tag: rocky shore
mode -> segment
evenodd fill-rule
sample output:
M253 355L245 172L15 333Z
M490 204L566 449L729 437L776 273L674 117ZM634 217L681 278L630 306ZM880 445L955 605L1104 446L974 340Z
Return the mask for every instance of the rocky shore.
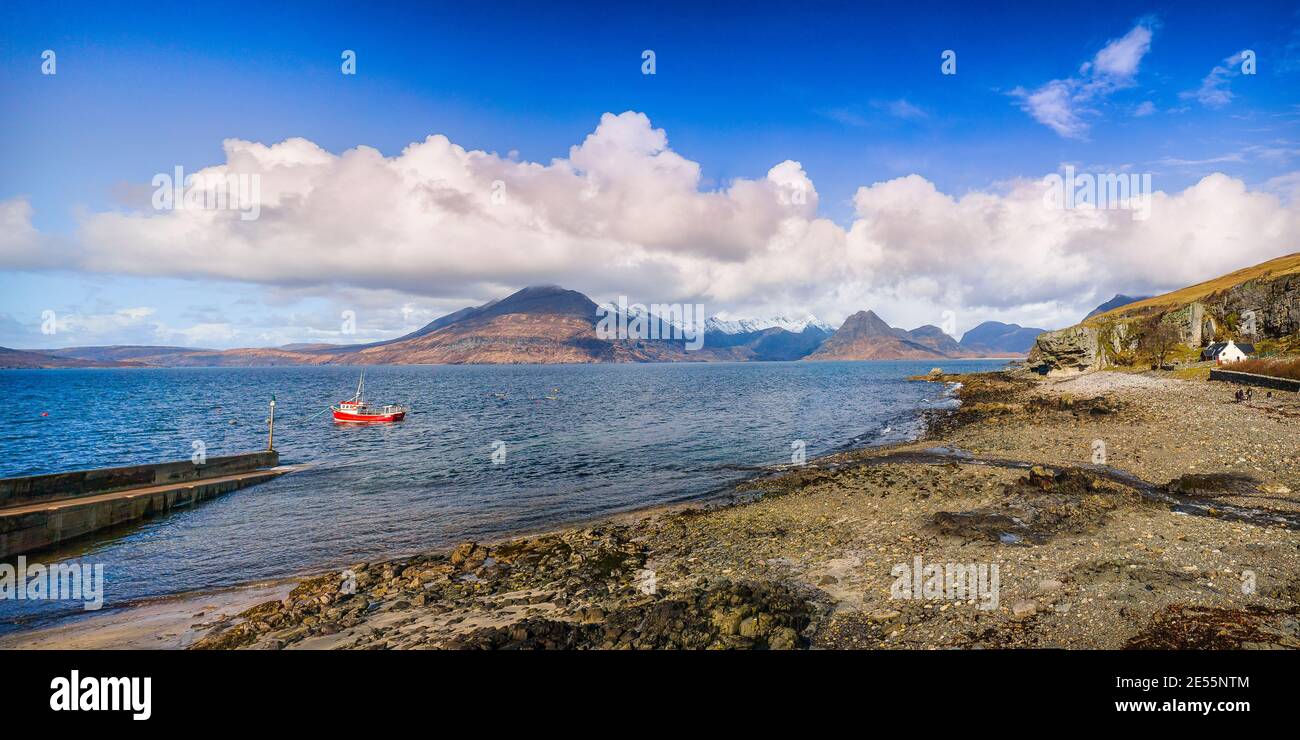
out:
M495 543L472 543L391 562L364 563L303 580L285 596L244 610L192 619L193 649L477 649L1126 648L1300 648L1300 402L1293 393L1234 404L1230 385L1156 375L1099 372L1059 381L1009 372L926 379L939 382L961 381L959 410L934 414L923 441L829 456L743 484L729 505L656 511L577 529Z

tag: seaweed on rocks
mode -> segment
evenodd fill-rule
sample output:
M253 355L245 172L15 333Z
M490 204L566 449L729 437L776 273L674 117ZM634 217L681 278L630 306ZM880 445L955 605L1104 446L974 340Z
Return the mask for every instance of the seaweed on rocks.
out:
M1260 482L1252 476L1236 473L1211 473L1207 474L1185 474L1167 484L1165 489L1172 493L1195 498L1206 498L1211 499L1226 496L1248 496L1260 493Z
M544 618L529 618L509 625L481 628L444 644L447 649L794 649L807 647L808 640L804 633L812 621L817 609L809 600L784 584L761 582L732 582L724 580L713 585L611 610L585 609L579 622Z
M1254 606L1243 608L1218 608L1173 604L1153 614L1149 624L1140 632L1129 639L1126 644L1127 649L1161 650L1287 649L1300 648L1300 620L1295 609L1283 610Z

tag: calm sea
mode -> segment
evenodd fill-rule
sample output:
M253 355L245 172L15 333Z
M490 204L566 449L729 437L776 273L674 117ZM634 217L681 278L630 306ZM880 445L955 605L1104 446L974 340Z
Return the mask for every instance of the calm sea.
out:
M56 551L33 555L29 560L103 563L106 572L105 609L160 595L231 585L574 522L623 511L707 497L765 467L790 463L794 444L801 441L809 458L845 447L905 439L917 432L919 411L953 403L943 386L904 380L936 366L957 372L1000 367L1001 361L705 363L536 366L395 366L366 368L366 396L372 402L404 402L415 408L404 423L370 426L335 425L321 409L352 394L360 369L348 367L0 371L0 477L190 458L198 440L210 457L265 448L267 401L276 396L276 445L284 463L309 463L307 469ZM0 600L0 630L22 628L80 610L80 604Z

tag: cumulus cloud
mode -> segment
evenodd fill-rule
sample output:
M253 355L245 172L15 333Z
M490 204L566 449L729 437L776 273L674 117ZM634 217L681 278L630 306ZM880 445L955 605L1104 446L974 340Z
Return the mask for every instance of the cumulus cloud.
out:
M454 308L503 295L525 285L550 281L581 290L599 301L625 295L644 302L699 301L709 310L745 313L807 311L834 322L859 309L883 306L894 323L939 323L942 310L1066 324L1115 291L1144 292L1175 288L1296 250L1300 211L1281 191L1251 191L1239 180L1215 173L1180 192L1155 192L1146 221L1123 210L1061 210L1045 205L1042 179L1026 178L959 195L945 193L917 174L859 187L852 221L842 224L817 216L818 192L799 162L779 162L757 179L738 179L719 189L702 189L701 165L671 150L666 134L641 113L606 114L586 139L549 163L527 162L462 148L442 136L431 136L390 158L366 146L332 154L306 140L292 139L272 145L236 140L225 142L226 162L204 172L258 174L262 193L260 219L245 222L233 211L188 210L97 213L85 218L71 250L77 269L109 273L214 279L267 286L266 294L388 296L408 326L429 318L404 309L414 295L430 305ZM0 267L32 269L30 210L10 203L0 209L23 240L17 249L0 249ZM221 326L206 326L199 336L220 339ZM1121 60L1106 58L1109 68L1128 69ZM44 266L67 268L62 259Z
M465 150L442 136L431 136L389 158L364 145L335 156L300 138L269 145L238 140L225 141L226 163L195 174L206 179L252 173L260 176L261 208L258 220L242 220L237 213L198 209L98 214L82 223L84 268L96 271L214 277L271 284L347 284L433 295L471 281L503 287L559 278L575 271L592 275L661 270L674 261L730 262L760 250L785 218L812 216L818 196L797 162L778 164L762 180L738 180L724 190L701 192L700 166L668 149L665 132L653 128L643 114L604 115L597 129L565 157L546 164L511 161L486 152Z
M1141 61L1150 48L1156 22L1148 17L1140 21L1122 37L1110 40L1091 60L1082 64L1077 75L1063 79L1052 80L1033 90L1018 87L1010 93L1021 101L1021 108L1039 122L1047 126L1064 138L1085 139L1089 128L1084 116L1096 113L1096 105L1118 90L1133 86Z
M54 254L50 240L43 239L32 223L33 210L28 199L21 197L0 201L0 253L5 267L16 268L47 266L59 256Z

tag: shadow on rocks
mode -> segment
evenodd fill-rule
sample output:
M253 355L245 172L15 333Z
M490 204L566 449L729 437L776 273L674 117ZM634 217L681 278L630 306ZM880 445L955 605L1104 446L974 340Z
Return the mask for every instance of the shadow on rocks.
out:
M1011 544L1040 544L1061 533L1077 534L1094 530L1109 521L1111 514L1119 510L1147 505L1139 491L1083 469L1069 468L1057 473L1035 466L1025 477L1004 486L1002 499L994 505L961 512L938 512L933 517L933 524L941 534L973 540L985 540Z

